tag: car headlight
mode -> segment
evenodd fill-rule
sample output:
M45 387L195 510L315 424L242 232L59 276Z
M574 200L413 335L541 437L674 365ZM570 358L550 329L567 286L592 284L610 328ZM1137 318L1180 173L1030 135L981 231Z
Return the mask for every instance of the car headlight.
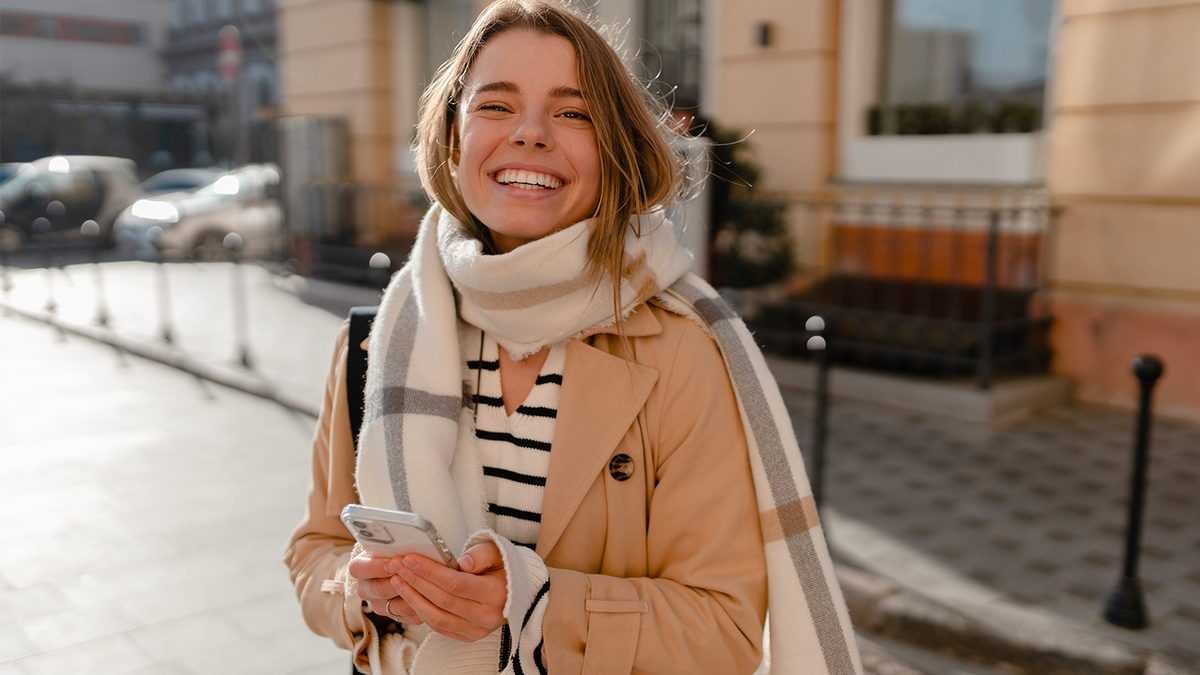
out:
M152 200L142 199L135 202L131 208L131 214L136 217L158 222L173 223L178 222L179 218L178 210L172 205L166 202Z

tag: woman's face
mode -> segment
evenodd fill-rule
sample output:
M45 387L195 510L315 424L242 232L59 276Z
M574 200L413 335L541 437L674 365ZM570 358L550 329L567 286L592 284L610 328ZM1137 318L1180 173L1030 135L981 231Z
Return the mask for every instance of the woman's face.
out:
M460 193L471 212L490 229L497 246L503 253L592 216L599 195L599 160L595 132L578 81L574 48L565 38L516 28L492 37L479 53L465 81L456 122L458 145L455 159Z

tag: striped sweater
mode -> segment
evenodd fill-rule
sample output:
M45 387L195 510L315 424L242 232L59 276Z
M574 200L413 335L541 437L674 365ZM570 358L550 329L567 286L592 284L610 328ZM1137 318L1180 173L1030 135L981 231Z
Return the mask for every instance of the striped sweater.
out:
M471 347L465 371L468 387L476 392L475 433L484 475L485 494L488 502L487 523L492 530L516 544L532 550L538 539L545 487L566 356L566 346L552 347L529 395L510 417L506 412L502 396L497 342L477 329L471 327L467 342ZM549 580L542 585L522 624L521 634L514 640L507 624L503 626L499 670L504 671L511 658L514 673L546 673L542 655L542 621L548 601ZM479 346L482 337L482 358Z

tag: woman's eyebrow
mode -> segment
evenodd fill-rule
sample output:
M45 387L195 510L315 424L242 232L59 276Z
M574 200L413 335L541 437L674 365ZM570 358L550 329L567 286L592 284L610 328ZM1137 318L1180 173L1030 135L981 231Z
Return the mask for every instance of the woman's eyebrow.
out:
M475 95L491 92L520 93L520 88L515 82L505 80L491 82L479 85L472 90ZM578 88L567 86L559 86L552 89L549 93L552 98L575 98L584 99L582 93Z
M473 93L478 94L492 92L519 93L520 89L516 83L511 81L497 81L483 84L474 88Z

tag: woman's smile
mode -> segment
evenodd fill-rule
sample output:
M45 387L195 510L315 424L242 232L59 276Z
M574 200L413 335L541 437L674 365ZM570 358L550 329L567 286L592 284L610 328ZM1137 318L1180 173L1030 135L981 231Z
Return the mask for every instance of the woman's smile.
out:
M454 125L458 140L455 159L460 193L472 214L488 227L498 248L504 252L590 217L595 210L599 192L599 159L595 133L578 80L574 47L564 38L526 30L511 30L492 38L482 50L464 83L463 99Z

